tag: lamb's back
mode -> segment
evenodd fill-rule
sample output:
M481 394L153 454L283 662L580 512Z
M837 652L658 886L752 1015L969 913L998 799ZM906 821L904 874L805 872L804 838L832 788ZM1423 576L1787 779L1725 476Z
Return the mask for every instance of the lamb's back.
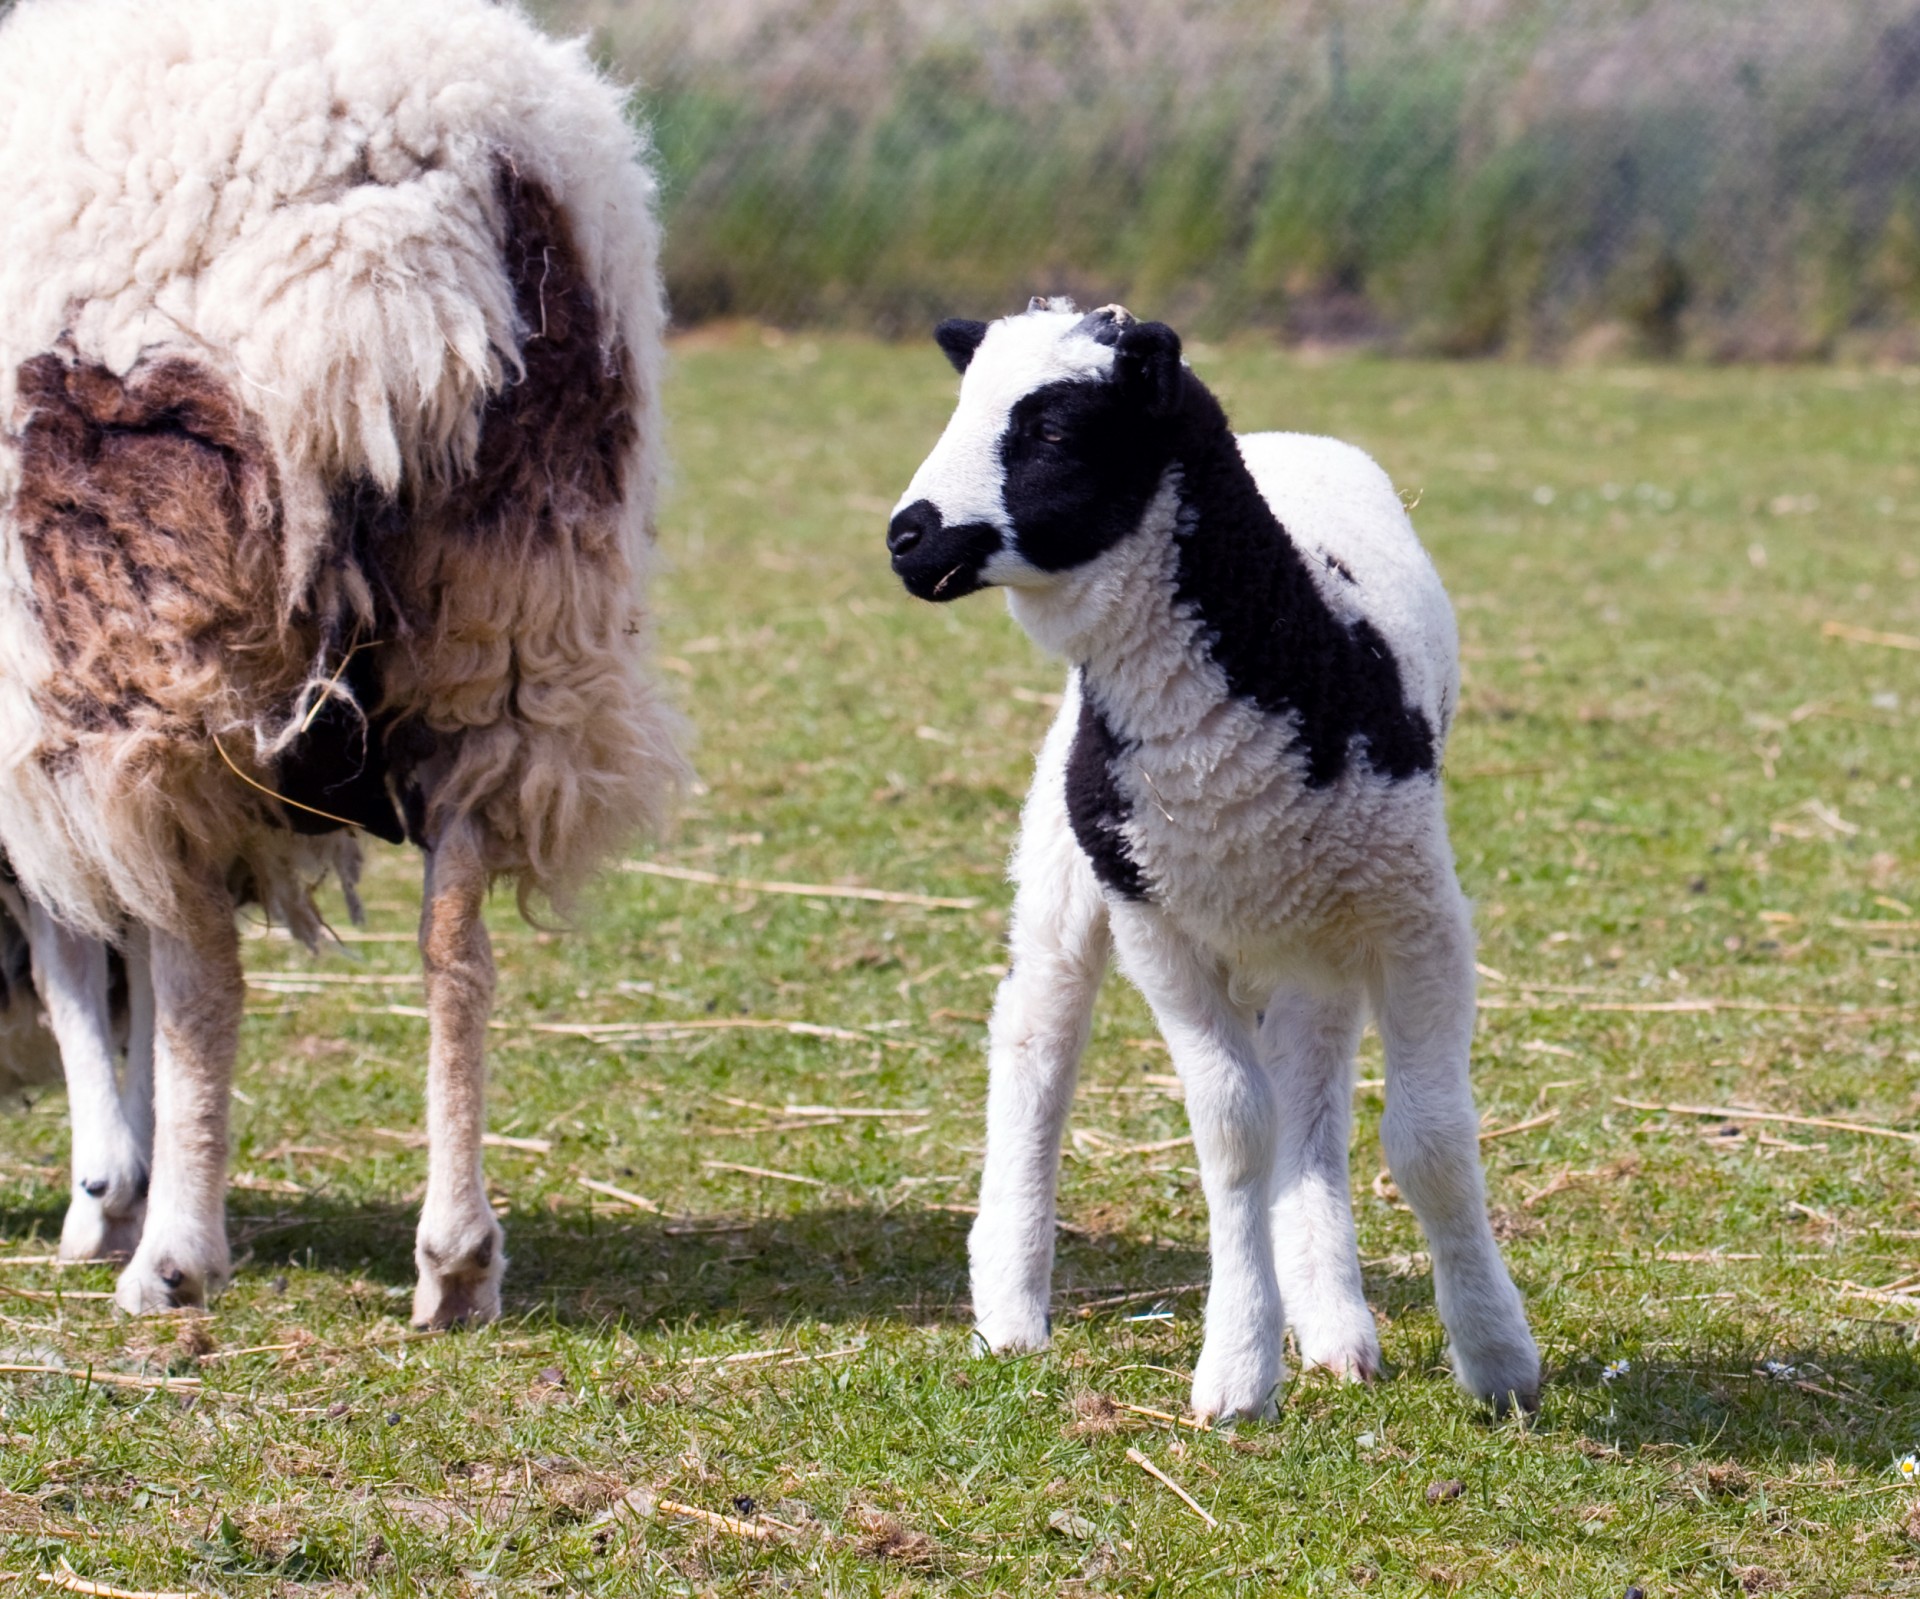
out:
M1389 476L1365 451L1337 439L1298 433L1266 432L1237 435L1239 450L1260 491L1292 540L1305 556L1323 601L1343 620L1368 620L1392 649L1409 703L1422 710L1443 740L1458 701L1458 637L1452 609L1440 579Z

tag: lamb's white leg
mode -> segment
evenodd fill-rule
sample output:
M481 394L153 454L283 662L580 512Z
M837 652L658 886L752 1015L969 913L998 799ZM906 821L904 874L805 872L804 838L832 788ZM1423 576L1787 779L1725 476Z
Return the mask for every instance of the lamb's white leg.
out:
M484 1043L494 992L494 968L483 913L488 877L474 823L462 819L428 849L420 936L430 1028L428 1075L428 1182L416 1243L417 1286L412 1310L415 1325L440 1327L493 1320L500 1312L500 1286L505 1266L504 1233L488 1202L482 1164L485 1072Z
M224 1214L230 1092L244 993L238 939L230 900L223 887L209 885L191 909L188 925L175 932L155 927L149 934L154 1029L152 1174L146 1222L135 1255L119 1279L115 1300L123 1310L137 1314L204 1303L223 1286L231 1269Z
M1050 1337L1049 1303L1060 1143L1110 946L1106 906L1090 866L1075 844L1061 805L1036 803L1026 819L1010 942L1010 969L999 989L989 1028L989 1081L986 1150L978 1216L970 1235L971 1286L977 1338L995 1352L1041 1349Z
M1199 1417L1224 1419L1272 1414L1285 1372L1282 1354L1282 1312L1268 1211L1277 1121L1273 1085L1259 1057L1248 1016L1229 999L1223 974L1148 905L1127 904L1112 911L1113 934L1122 969L1139 986L1154 1012L1185 1088L1189 1118L1209 1210L1211 1278L1203 1346L1194 1374L1192 1407Z
M1427 1235L1432 1256L1437 1308L1450 1337L1452 1364L1461 1387L1501 1408L1536 1403L1540 1377L1539 1357L1520 1298L1499 1253L1488 1219L1478 1137L1478 1121L1469 1085L1469 1056L1475 1012L1472 927L1467 903L1450 884L1427 925L1405 934L1398 949L1385 959L1376 1007L1385 1046L1387 1082L1382 1141L1389 1168Z
M97 940L62 927L37 905L28 907L29 937L35 985L59 1049L69 1100L73 1187L63 1226L60 1253L69 1261L130 1257L139 1240L147 1196L150 1132L145 1140L128 1121L115 1068L116 1051L110 1006L107 946Z
M1349 1378L1371 1381L1382 1369L1377 1330L1363 1291L1350 1195L1349 1157L1354 1067L1365 1003L1361 992L1327 993L1285 988L1271 998L1260 1031L1260 1049L1273 1074L1278 1102L1277 1154L1274 1171L1272 1219L1276 1267L1282 1300L1305 1367L1322 1366Z

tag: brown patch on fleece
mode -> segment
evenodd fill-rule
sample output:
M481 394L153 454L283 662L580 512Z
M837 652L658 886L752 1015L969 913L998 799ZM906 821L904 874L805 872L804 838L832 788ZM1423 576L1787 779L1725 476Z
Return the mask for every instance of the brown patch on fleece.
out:
M596 298L568 217L553 194L503 161L494 173L501 267L517 303L519 348L502 354L508 381L483 407L474 460L449 482L415 481L390 500L368 491L336 503L351 519L337 530L373 593L381 696L377 715L408 836L430 842L463 814L480 825L489 872L517 878L523 909L534 893L562 906L598 862L659 811L678 770L662 715L633 667L631 639L640 626L627 552L629 468L639 445L637 372Z
M504 220L502 264L510 280L523 335L519 357L523 372L490 398L483 412L478 447L471 468L452 489L446 509L449 530L551 549L593 514L620 503L624 492L624 467L635 439L632 392L623 349L603 343L600 311L565 213L549 190L502 162L496 174L496 198Z
M125 377L56 352L30 358L19 370L21 480L14 508L43 633L55 666L43 690L52 722L68 735L145 732L174 737L204 723L223 679L277 679L282 693L298 682L301 663L276 645L280 517L276 478L270 451L229 388L205 367L177 355L142 359Z

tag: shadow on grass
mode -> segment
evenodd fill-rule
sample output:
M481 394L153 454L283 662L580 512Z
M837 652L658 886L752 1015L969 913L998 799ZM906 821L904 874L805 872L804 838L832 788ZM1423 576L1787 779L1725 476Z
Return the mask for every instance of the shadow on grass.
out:
M568 1327L649 1327L705 1321L852 1323L877 1320L961 1326L967 1321L966 1215L917 1207L838 1204L777 1216L611 1217L578 1208L510 1215L505 1300L509 1316ZM1902 1327L1871 1328L1803 1347L1784 1347L1759 1324L1748 1339L1706 1330L1652 1347L1550 1362L1540 1432L1575 1439L1597 1458L1667 1452L1766 1472L1825 1460L1874 1473L1920 1445L1920 1357ZM229 1210L239 1285L293 1266L400 1291L413 1285L415 1207L309 1197L277 1207L237 1192ZM1054 1275L1056 1325L1085 1308L1095 1317L1125 1317L1164 1303L1196 1316L1208 1266L1203 1248L1108 1234L1062 1236ZM1430 1276L1369 1270L1368 1299L1390 1323L1433 1312ZM61 1206L26 1202L0 1208L0 1246L58 1239ZM1403 1376L1441 1364L1438 1326L1429 1347L1412 1359L1398 1351ZM1610 1358L1626 1358L1626 1372L1605 1375Z
M1555 1399L1546 1431L1574 1431L1593 1443L1629 1457L1644 1452L1685 1452L1758 1469L1829 1461L1869 1472L1884 1471L1891 1486L1895 1462L1920 1445L1920 1359L1900 1327L1870 1328L1854 1340L1838 1334L1829 1344L1791 1347L1763 1339L1764 1329L1756 1326L1754 1338L1734 1340L1707 1334L1626 1358L1627 1371L1610 1376L1600 1360L1576 1360L1548 1373Z
M1824 1341L1785 1345L1771 1320L1759 1318L1730 1337L1726 1328L1699 1329L1651 1344L1592 1354L1562 1354L1548 1347L1542 1410L1531 1427L1543 1436L1573 1442L1595 1459L1667 1456L1702 1467L1692 1485L1705 1497L1747 1492L1745 1475L1830 1463L1871 1473L1884 1472L1891 1487L1895 1462L1920 1446L1920 1355L1903 1325L1861 1326L1857 1333L1836 1329ZM1445 1369L1444 1340L1434 1313L1431 1276L1367 1270L1364 1277L1368 1300L1390 1324L1409 1314L1421 1317L1429 1334L1410 1353L1405 1335L1398 1341L1399 1375ZM1565 1327L1538 1329L1548 1344Z
M966 1319L966 1215L918 1207L839 1204L778 1216L611 1217L579 1208L508 1215L507 1314L570 1325L643 1324L717 1318L773 1323L804 1320L830 1323L892 1318L917 1325ZM394 1289L412 1287L417 1209L410 1205L353 1202L312 1196L274 1206L238 1191L229 1200L229 1227L239 1283L293 1266ZM1062 1237L1056 1267L1056 1316L1084 1302L1121 1315L1207 1278L1205 1250L1099 1234ZM28 1203L0 1208L0 1246L16 1247L29 1238L50 1245L59 1235L61 1208ZM1102 1304L1118 1295L1125 1306Z

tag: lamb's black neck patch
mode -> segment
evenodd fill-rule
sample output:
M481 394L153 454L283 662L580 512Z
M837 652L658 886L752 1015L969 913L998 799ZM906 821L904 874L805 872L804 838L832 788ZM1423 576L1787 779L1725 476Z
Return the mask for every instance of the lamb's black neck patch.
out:
M1343 621L1331 612L1315 583L1306 557L1288 536L1254 482L1216 399L1187 372L1172 455L1181 475L1175 602L1199 620L1211 656L1224 674L1231 692L1273 715L1296 714L1310 787L1327 786L1343 775L1358 744L1374 772L1398 780L1435 769L1434 734L1423 713L1407 704L1397 660L1370 620Z
M1148 897L1146 880L1128 848L1123 831L1131 810L1114 777L1114 765L1127 751L1083 689L1077 729L1065 772L1065 797L1069 820L1077 841L1101 883L1128 900L1143 900Z

